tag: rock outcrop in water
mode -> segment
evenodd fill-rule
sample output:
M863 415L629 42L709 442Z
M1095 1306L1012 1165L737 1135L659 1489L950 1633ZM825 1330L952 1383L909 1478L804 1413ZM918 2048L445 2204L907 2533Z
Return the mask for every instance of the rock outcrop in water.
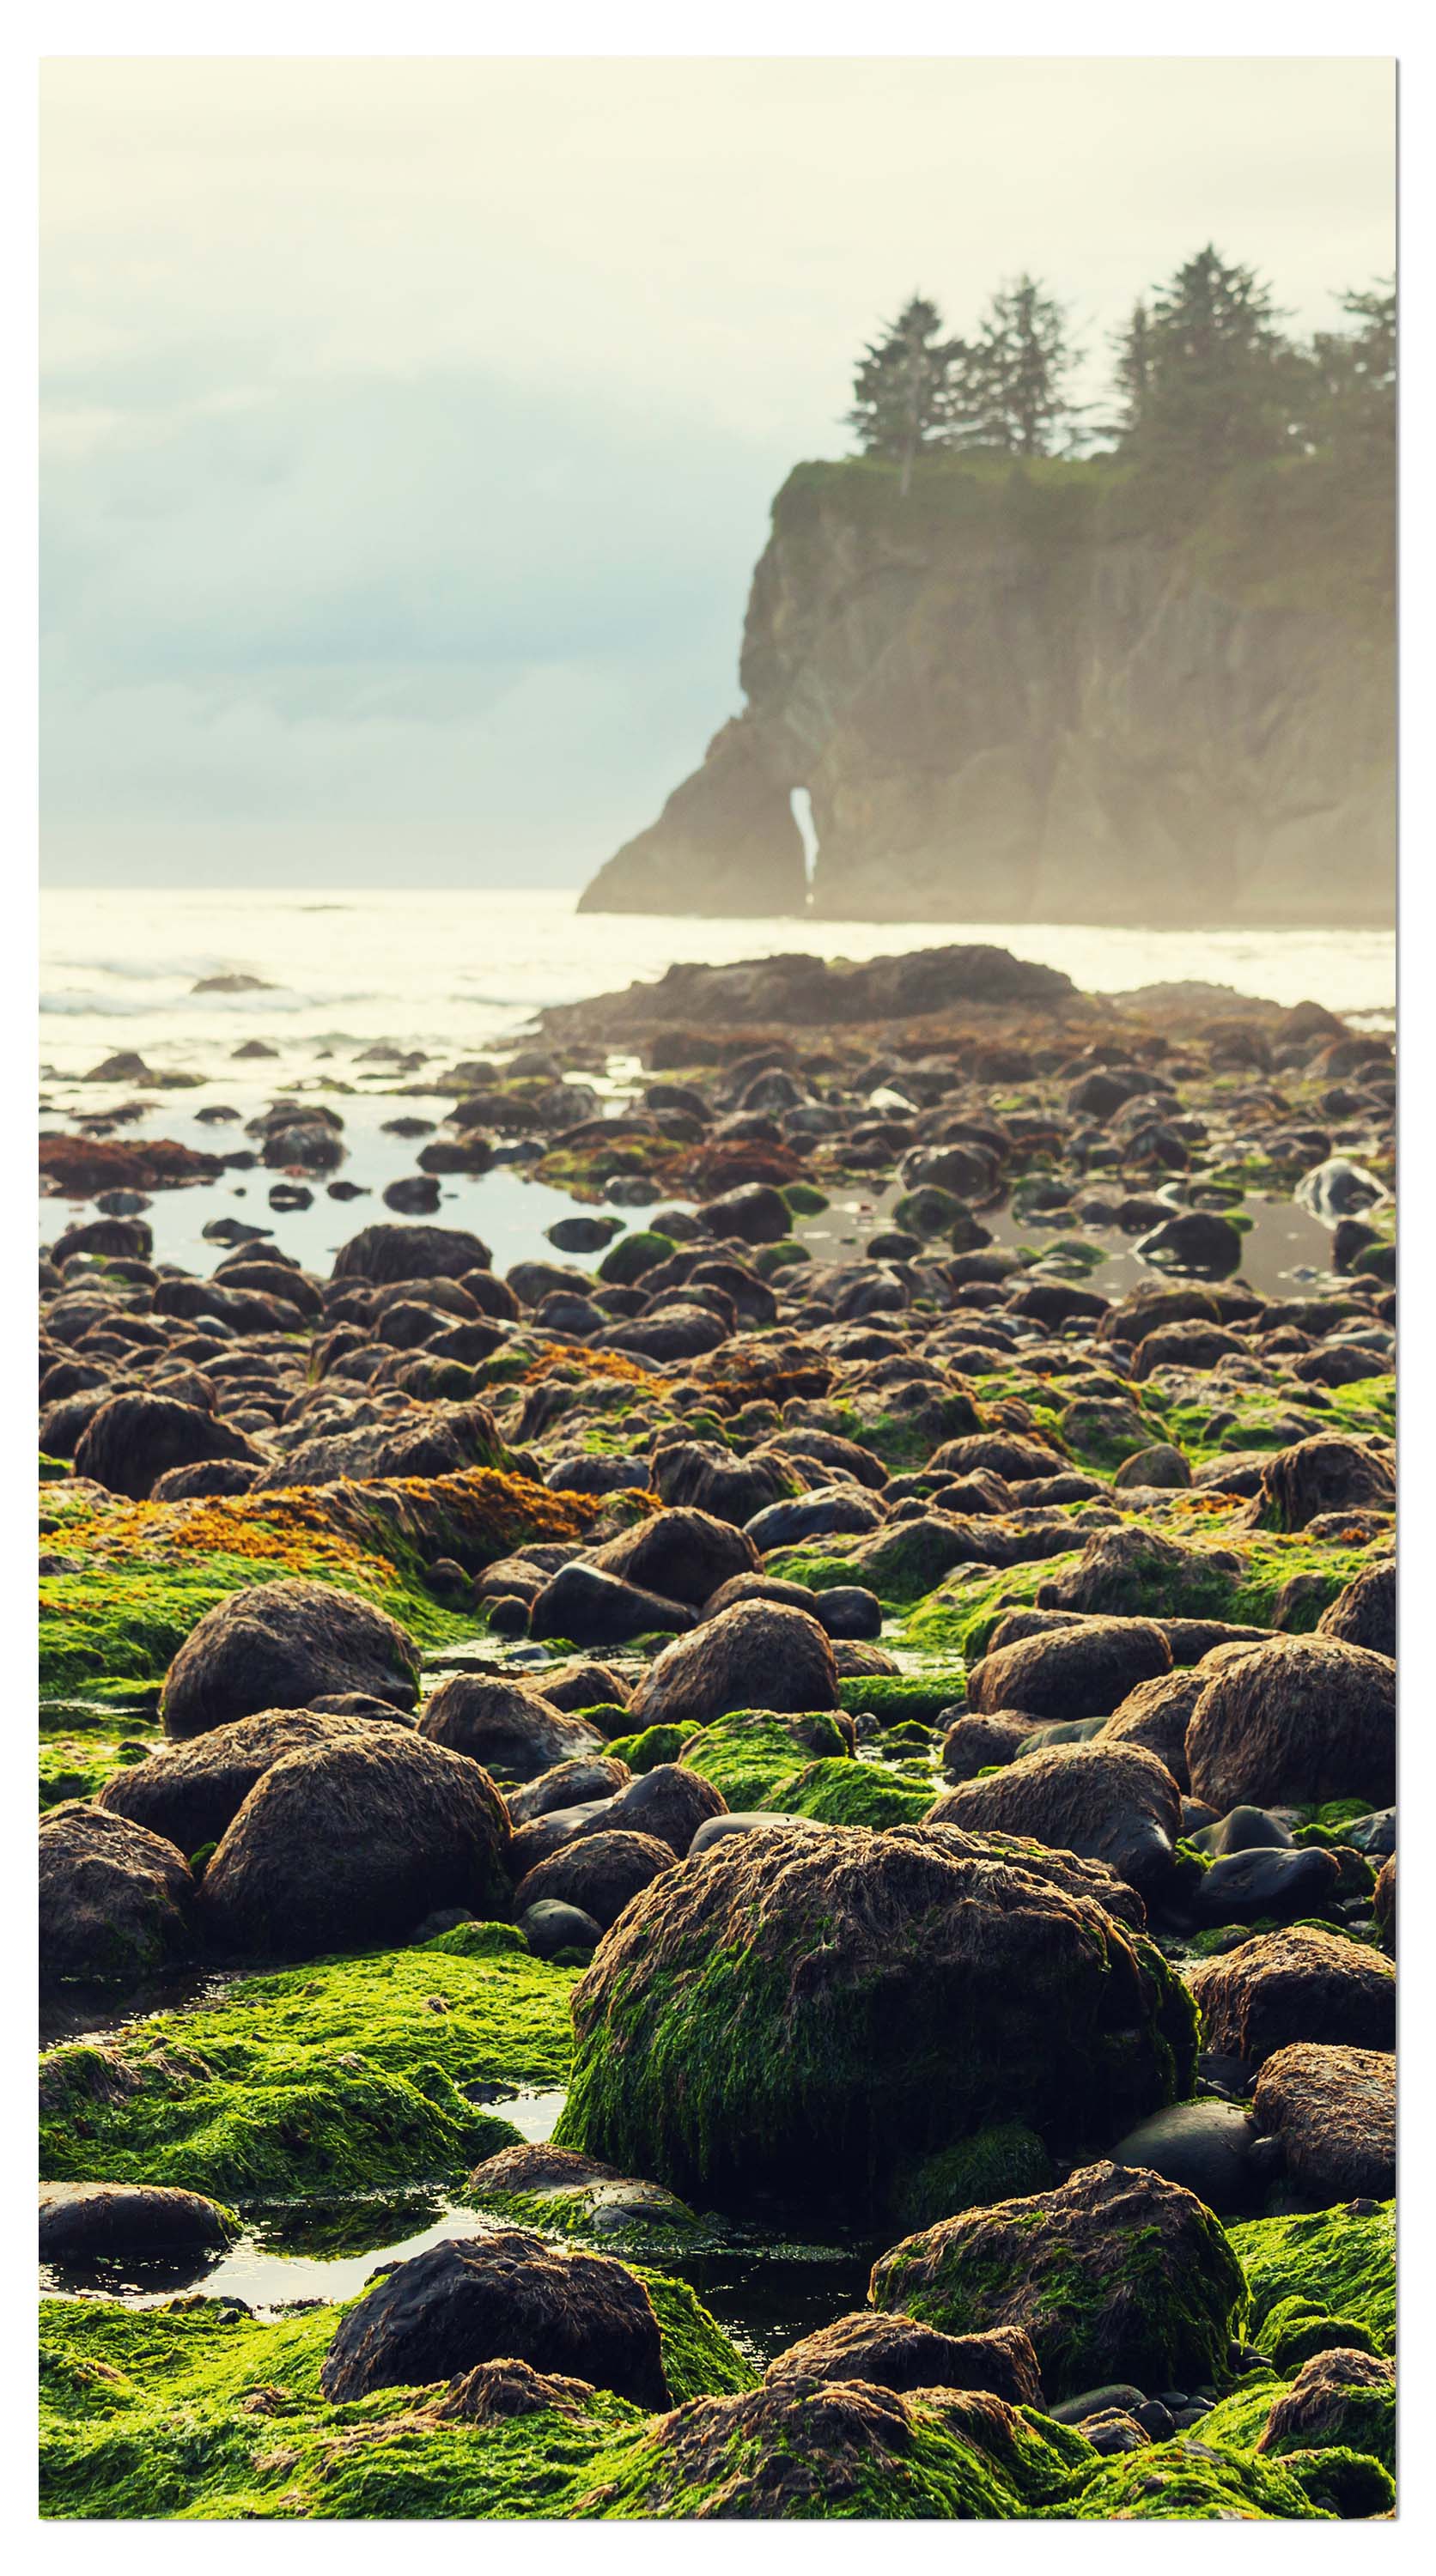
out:
M739 671L747 702L651 825L603 866L581 900L586 911L782 915L806 908L806 873L791 791L807 788L818 842L811 905L827 918L1250 924L1387 922L1394 908L1394 715L1391 532L1384 496L1327 484L1322 463L1249 475L1211 495L1198 522L1174 534L1109 460L1015 468L964 460L927 468L904 500L892 470L867 460L798 467L780 492L750 595Z

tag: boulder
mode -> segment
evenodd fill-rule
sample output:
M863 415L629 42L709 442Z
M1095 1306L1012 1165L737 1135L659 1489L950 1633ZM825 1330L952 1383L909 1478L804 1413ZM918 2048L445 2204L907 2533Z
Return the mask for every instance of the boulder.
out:
M1206 1684L1206 1678L1198 1667L1162 1673L1128 1693L1104 1724L1097 1739L1104 1747L1134 1746L1152 1753L1167 1769L1185 1794L1190 1786L1186 1756L1186 1732L1195 1704Z
M1257 2067L1288 2045L1305 2042L1392 2051L1396 2043L1396 1976L1388 1960L1366 1946L1305 1922L1259 1935L1231 1952L1193 1965L1185 1978L1201 2013L1207 2048Z
M586 1709L602 1706L626 1706L631 1693L631 1683L610 1665L580 1657L542 1668L542 1695L549 1704L567 1713L581 1713Z
M442 1681L419 1712L418 1734L472 1760L503 1779L531 1783L555 1767L601 1757L604 1740L599 1731L581 1718L564 1715L534 1691L504 1677L461 1673Z
M405 1731L374 1728L357 1737L286 1754L254 1786L209 1862L202 1887L204 1919L217 1946L238 1952L301 1959L401 1940L432 1911L455 1907L483 1917L507 1916L510 1898L503 1864L509 1824L501 1797L478 1763Z
M1224 1650L1193 1710L1185 1741L1192 1794L1223 1813L1239 1804L1305 1806L1358 1795L1377 1808L1391 1803L1395 1794L1396 1722L1395 1666L1387 1657L1330 1639L1279 1637L1255 1647Z
M522 1918L541 1904L556 1903L586 1915L607 1932L632 1898L677 1864L671 1844L641 1831L603 1828L572 1839L528 1871L515 1889L515 1912Z
M1389 1459L1361 1442L1332 1434L1321 1434L1279 1451L1263 1463L1260 1489L1261 1518L1267 1526L1288 1532L1302 1529L1319 1516L1353 1510L1394 1511L1396 1499L1395 1473Z
M1232 1550L1182 1545L1140 1522L1099 1531L1088 1539L1073 1570L1042 1585L1041 1606L1128 1618L1225 1607L1228 1596L1245 1571L1244 1560Z
M592 1564L574 1562L561 1568L538 1589L530 1613L530 1633L535 1640L560 1637L585 1646L617 1646L643 1634L685 1632L694 1626L694 1613L687 1607L622 1580Z
M765 2371L765 2383L856 2381L905 2392L935 2386L985 2391L1012 2404L1043 2408L1043 2392L1035 2353L1028 2337L1021 2329L1009 2328L956 2337L907 2316L864 2310L842 2316L780 2352Z
M1389 2051L1298 2042L1275 2052L1263 2065L1251 2100L1258 2129L1278 2137L1284 2151L1289 2184L1307 2206L1328 2206L1353 2198L1389 2199L1395 2188L1396 2156L1395 2058Z
M767 2194L809 2208L824 2200L858 2211L880 2203L893 2170L1007 2116L1057 2137L1119 2129L1187 2083L1195 2048L1192 2006L1155 1949L1098 1901L1117 1882L1096 1866L999 1839L994 1845L945 1827L774 1828L722 1836L693 1864L666 1872L632 1903L574 1992L574 2079L556 2138L628 2170L651 2173L688 2199L738 2210Z
M1392 1559L1362 1569L1325 1609L1316 1623L1316 1635L1364 1648L1394 1659L1397 1648L1397 1568Z
M1036 1751L987 1778L974 1778L943 1792L929 1811L928 1822L951 1824L976 1835L991 1831L1028 1836L1044 1846L1103 1863L1144 1895L1158 1895L1170 1877L1181 1826L1181 1796L1175 1779L1155 1756L1136 1746L1113 1747L1094 1741Z
M635 2275L610 2257L551 2245L525 2229L505 2229L481 2237L444 2240L385 2272L342 2317L319 2373L322 2390L331 2403L346 2403L386 2387L427 2384L496 2360L516 2360L609 2390L649 2410L669 2405L657 2319L645 2288Z
M869 2296L879 2310L899 2309L957 2335L1016 2325L1032 2340L1048 2399L1062 2400L1111 2382L1130 2382L1150 2394L1168 2388L1194 2389L1225 2377L1228 2345L1246 2309L1243 2273L1220 2225L1195 2195L1147 2170L1108 2161L1082 2168L1057 2190L967 2211L903 2241L874 2265Z
M800 1491L800 1480L791 1462L776 1451L755 1450L741 1458L715 1443L684 1440L659 1449L653 1461L652 1484L667 1507L689 1507L740 1529L763 1509ZM759 1560L755 1549L741 1563L756 1567ZM741 1570L740 1565L729 1564L728 1573Z
M1029 1711L1035 1720L1067 1720L1110 1715L1136 1685L1171 1669L1169 1641L1151 1619L1094 1618L1032 1634L989 1652L968 1671L968 1704L971 1712Z
M418 1279L459 1278L470 1272L487 1272L492 1264L489 1249L471 1232L434 1226L380 1223L367 1227L341 1247L334 1259L332 1278L381 1284Z
M158 1751L145 1760L111 1774L96 1794L96 1807L144 1826L189 1855L219 1840L259 1779L280 1759L296 1750L367 1736L381 1719L273 1708ZM383 1711L397 1734L409 1732L394 1710Z
M726 1813L728 1804L718 1787L696 1769L681 1763L661 1763L625 1784L611 1800L607 1813L613 1829L636 1832L668 1843L678 1859L685 1857L698 1831L705 1823Z
M122 2257L219 2251L238 2236L241 2224L232 2211L201 2194L165 2186L87 2182L41 2182L39 2190L39 2253L41 2262L87 2261L95 2257Z
M803 1611L764 1602L741 1602L663 1650L636 1689L628 1711L634 1729L672 1720L696 1731L732 1711L761 1708L800 1713L837 1707L838 1679L831 1643L818 1621Z
M1146 2168L1190 2191L1219 2217L1247 2215L1264 2194L1272 2176L1260 2156L1252 2156L1259 2135L1247 2108L1234 2102L1205 2099L1169 2106L1127 2132L1112 2148L1113 2161L1121 2166Z
M722 1584L759 1569L759 1553L752 1540L728 1521L696 1509L679 1507L662 1509L591 1552L586 1562L593 1568L670 1602L699 1610Z
M1333 1853L1324 1849L1257 1846L1221 1854L1203 1874L1192 1894L1191 1909L1197 1929L1292 1918L1318 1912L1335 1902L1341 1886L1341 1865Z
M173 1659L163 1685L161 1709L166 1735L188 1738L263 1710L303 1708L316 1696L358 1690L408 1711L418 1698L419 1647L398 1622L363 1599L321 1583L287 1579L258 1585L230 1595L203 1616Z
M267 1463L265 1454L245 1433L208 1411L163 1395L136 1391L113 1395L92 1413L74 1448L75 1473L131 1499L148 1499L159 1479L170 1471L213 1460L238 1462L261 1470Z
M1321 2350L1305 2362L1289 2385L1278 2390L1255 2447L1258 2454L1315 2453L1335 2449L1368 2453L1394 2471L1396 2426L1396 2369L1391 2358L1354 2349Z
M619 1759L596 1755L564 1760L522 1786L504 1791L512 1825L517 1829L540 1817L576 1805L608 1801L632 1778L628 1765Z
M60 1803L41 1815L39 1830L39 1948L42 1979L130 1983L189 1957L193 1949L195 1884L186 1858L173 1844L133 1822L78 1800Z

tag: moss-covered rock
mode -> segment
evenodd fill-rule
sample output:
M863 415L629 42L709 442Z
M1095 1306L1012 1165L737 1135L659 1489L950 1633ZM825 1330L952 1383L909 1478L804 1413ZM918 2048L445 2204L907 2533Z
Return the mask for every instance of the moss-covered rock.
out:
M561 2086L568 2065L570 1970L487 1946L477 1958L431 1946L312 1966L234 1985L213 2009L156 2015L124 2026L107 2040L64 2043L41 2060L41 2166L48 2177L170 2183L232 2200L370 2191L413 2181L455 2180L513 2133L470 2097L475 2086Z
M875 2264L869 2294L878 2308L900 2309L958 2335L1004 2325L1022 2327L1033 2340L1049 2399L1123 2381L1147 2390L1218 2383L1226 2374L1228 2345L1246 2307L1246 2282L1219 2223L1193 2194L1147 2170L1105 2163L1084 2168L1057 2190L956 2215L900 2243Z
M1098 1901L1117 1882L1097 1867L1014 1843L988 1845L945 1828L899 1826L886 1832L782 1830L724 1838L699 1866L669 1871L631 1903L575 1991L575 2076L556 2139L628 2171L653 2175L688 2200L735 2208L768 2191L801 2205L873 2206L898 2168L1009 2117L1051 2138L1105 2134L1185 2090L1195 2058L1191 2003L1156 1949Z
M1246 2276L1251 2299L1252 2327L1258 2335L1279 2303L1297 2295L1319 2312L1359 2321L1367 2328L1379 2351L1392 2349L1396 2322L1395 2203L1389 2201L1374 2208L1362 2203L1317 2212L1243 2222L1230 2230L1231 2243Z
M731 1713L685 1738L680 1759L719 1789L730 1809L785 1808L797 1779L819 1758L852 1759L851 1735L828 1711L790 1716L763 1708Z

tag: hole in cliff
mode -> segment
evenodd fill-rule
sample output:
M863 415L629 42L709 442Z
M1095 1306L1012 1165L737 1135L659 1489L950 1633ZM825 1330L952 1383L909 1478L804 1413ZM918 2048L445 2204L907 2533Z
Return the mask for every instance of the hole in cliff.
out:
M805 873L809 899L811 902L815 866L819 844L813 819L810 792L802 786L791 789L790 795L791 810L803 843Z

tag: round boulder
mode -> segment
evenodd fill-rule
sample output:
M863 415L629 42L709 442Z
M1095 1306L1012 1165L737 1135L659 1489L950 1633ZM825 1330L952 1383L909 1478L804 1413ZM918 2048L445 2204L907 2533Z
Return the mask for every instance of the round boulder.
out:
M104 2257L215 2251L229 2244L241 2231L235 2213L203 2195L172 2187L91 2182L41 2183L39 2191L39 2254L42 2262L64 2262Z
M1009 2116L1058 2139L1120 2129L1185 2086L1195 2059L1194 2012L1159 1953L1091 1894L1115 1883L1094 1865L999 1841L996 1847L943 1826L732 1833L658 1880L633 1902L573 1994L576 2064L557 2138L628 2170L652 2174L689 2199L737 2209L768 2193L793 2202L873 2206L897 2166Z
M601 1756L604 1740L598 1730L580 1718L557 1711L535 1691L502 1677L456 1674L442 1682L425 1703L419 1716L418 1732L424 1738L475 1761L499 1777L521 1783L535 1781L552 1769Z
M260 1469L266 1462L263 1452L243 1433L205 1409L157 1394L133 1392L114 1395L93 1413L75 1448L75 1473L131 1499L146 1499L166 1472L213 1460L237 1461Z
M1043 2406L1043 2392L1035 2353L1025 2332L1012 2327L957 2338L906 2316L863 2310L841 2317L779 2353L765 2371L766 2384L854 2380L904 2392L936 2386L984 2391L1015 2405Z
M958 2336L1008 2325L1024 2329L1034 2346L1049 2402L1111 2383L1130 2383L1147 2392L1201 2387L1226 2375L1228 2345L1248 2302L1244 2276L1220 2224L1194 2194L1147 2169L1102 2162L1080 2170L1055 2191L968 2210L902 2242L874 2265L869 2294L875 2308L902 2310Z
M172 1843L126 1818L77 1800L57 1804L41 1816L39 1830L39 1948L42 1979L129 1983L189 1957L192 1951L195 1883L186 1858Z
M353 1738L287 1754L265 1772L226 1831L206 1869L202 1890L205 1919L216 1943L236 1952L302 1958L400 1940L431 1912L459 1906L481 1917L507 1917L510 1902L503 1861L508 1835L507 1810L479 1764L405 1731L372 1728Z
M530 1870L515 1889L515 1912L523 1918L539 1906L553 1902L589 1917L606 1932L633 1898L677 1863L670 1843L637 1830L604 1829L574 1838Z
M1310 2206L1328 2206L1352 2198L1388 2199L1395 2190L1396 2150L1395 2058L1390 2052L1300 2042L1274 2053L1261 2069L1252 2099L1257 2127L1281 2140L1290 2186Z
M816 1618L803 1611L776 1604L748 1601L735 1605L662 1651L634 1694L628 1715L635 1730L672 1719L695 1732L730 1712L755 1708L804 1713L838 1706L838 1677L830 1640Z
M1128 1693L1102 1727L1097 1741L1104 1747L1134 1746L1152 1753L1172 1775L1181 1791L1189 1792L1190 1784L1186 1756L1186 1733L1194 1707L1208 1679L1197 1666L1155 1676Z
M1395 1474L1388 1458L1363 1444L1334 1434L1320 1434L1274 1454L1263 1466L1260 1491L1261 1516L1269 1527L1296 1532L1324 1514L1360 1510L1394 1511L1396 1498Z
M1317 1622L1316 1634L1395 1658L1397 1647L1397 1570L1394 1560L1387 1560L1362 1569L1322 1613Z
M419 1647L398 1622L368 1602L326 1584L296 1579L261 1584L230 1595L203 1616L172 1661L162 1689L162 1717L167 1736L188 1738L263 1710L304 1708L318 1695L363 1691L404 1711L412 1708L418 1696Z
M1102 1862L1143 1894L1157 1894L1170 1876L1181 1828L1181 1795L1174 1777L1154 1755L1134 1745L1111 1747L1097 1741L1054 1747L1022 1757L991 1776L971 1779L943 1792L929 1812L928 1822L949 1823L974 1834L995 1831L1031 1837L1045 1846Z
M189 1854L219 1840L257 1782L280 1758L294 1751L368 1735L383 1720L299 1710L267 1710L154 1753L148 1759L111 1774L96 1794L95 1805L106 1812L130 1818ZM395 1733L409 1733L392 1710L386 1712Z
M1171 1670L1171 1647L1161 1628L1151 1620L1092 1616L1069 1626L1041 1630L992 1651L972 1667L968 1677L968 1704L971 1712L1025 1711L1038 1720L1063 1721L1110 1715L1137 1685Z
M1393 2050L1396 2043L1396 1974L1383 1955L1338 1933L1303 1923L1254 1937L1235 1950L1191 1966L1186 1979L1201 2014L1206 2047L1256 2067L1292 2043L1310 2042L1369 2050Z
M525 2229L504 2229L480 2238L444 2240L386 2272L343 2317L320 2370L321 2388L331 2403L344 2403L394 2385L424 2385L499 2359L521 2360L544 2372L585 2380L651 2411L669 2406L658 2323L646 2289L633 2273L610 2257L550 2245Z
M1225 1649L1193 1711L1185 1740L1192 1795L1224 1813L1239 1804L1305 1806L1358 1795L1374 1808L1389 1805L1395 1796L1396 1720L1395 1669L1389 1658L1324 1637L1281 1637L1248 1649Z

